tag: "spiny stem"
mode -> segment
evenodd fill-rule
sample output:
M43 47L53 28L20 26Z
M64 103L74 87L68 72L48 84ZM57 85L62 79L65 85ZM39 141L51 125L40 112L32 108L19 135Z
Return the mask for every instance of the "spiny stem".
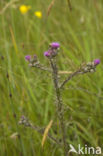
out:
M52 73L54 84L56 94L56 98L57 102L56 100L57 104L57 111L60 124L62 133L62 139L64 147L64 155L67 156L68 151L67 149L66 136L65 127L63 113L62 109L63 111L62 107L63 105L61 97L61 93L59 88L58 79L58 72L56 64L53 59L50 59L51 69L52 67Z

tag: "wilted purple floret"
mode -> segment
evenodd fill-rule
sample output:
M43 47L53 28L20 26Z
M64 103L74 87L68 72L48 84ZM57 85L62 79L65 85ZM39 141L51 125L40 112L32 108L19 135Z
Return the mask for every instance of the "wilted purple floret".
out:
M37 58L37 56L38 55L34 54L34 58Z
M53 42L49 45L53 48L56 49L60 47L60 44L56 42Z
M26 55L25 58L28 62L29 61L31 60L31 56L30 55Z
M95 59L94 61L94 65L96 65L100 64L100 60L99 59Z
M50 56L50 52L49 51L45 51L47 52L44 52L44 56L49 57Z
M37 62L38 59L36 54L34 54L33 59L34 62Z

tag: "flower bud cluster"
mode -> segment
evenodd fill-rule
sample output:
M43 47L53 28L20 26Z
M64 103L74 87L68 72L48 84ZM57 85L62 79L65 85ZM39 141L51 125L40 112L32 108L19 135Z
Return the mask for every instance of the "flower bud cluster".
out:
M44 56L45 56L50 59L56 56L58 52L58 50L60 46L60 44L56 42L54 42L50 44L49 47L48 51L46 51L44 52Z
M39 65L39 61L37 57L37 55L34 55L32 58L31 55L26 55L25 57L26 61L28 61L30 63L29 66L38 66Z
M27 127L30 127L31 125L31 124L25 116L22 116L19 122L19 124L21 124Z
M26 61L30 62L32 64L36 63L38 60L37 55L34 54L34 56L32 58L31 55L26 55L25 57Z
M96 71L96 67L99 63L100 65L100 60L99 59L96 59L92 62L88 62L84 68L83 66L83 71L84 73L89 72L95 72Z

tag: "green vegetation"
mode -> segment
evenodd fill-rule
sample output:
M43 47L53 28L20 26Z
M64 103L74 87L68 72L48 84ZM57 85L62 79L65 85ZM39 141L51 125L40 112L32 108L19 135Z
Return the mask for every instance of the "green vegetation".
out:
M62 156L62 152L63 152L59 146L54 144L47 139L43 148L41 147L42 135L34 130L18 125L18 121L22 115L26 116L36 125L42 127L46 127L51 120L55 118L56 112L54 100L55 96L54 94L53 83L51 79L51 75L48 73L34 68L30 68L25 60L25 55L29 54L32 55L36 54L43 65L49 66L48 58L47 60L42 53L47 50L50 42L56 41L60 43L61 47L58 59L58 65L60 70L69 71L75 71L81 64L98 58L101 60L101 64L97 68L96 72L75 77L75 78L66 85L63 91L63 96L65 112L65 118L67 127L68 147L70 143L77 149L78 144L91 146L95 147L100 146L103 150L103 98L102 94L103 90L103 73L102 69L103 49L103 0L71 0L72 10L68 7L68 1L56 0L50 11L49 16L47 16L47 10L52 0L33 0L21 1L19 0L7 6L9 2L1 0L0 5L0 156L35 156ZM19 6L23 4L31 6L31 8L24 16L19 10ZM54 122L54 126L50 129L51 135L53 132L52 128L56 128L58 133L58 138L60 133L59 129L58 122ZM42 18L39 18L34 15L35 11L42 11ZM65 79L66 75L62 75L61 80ZM14 134L19 134L18 137ZM3 10L6 5L7 7ZM56 133L55 136L57 138Z

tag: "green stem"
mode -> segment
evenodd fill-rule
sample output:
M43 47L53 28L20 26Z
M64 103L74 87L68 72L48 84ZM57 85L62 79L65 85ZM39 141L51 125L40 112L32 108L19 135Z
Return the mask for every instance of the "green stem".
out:
M61 94L58 82L58 72L56 64L53 59L50 59L50 63L51 65L53 78L54 84L56 95L57 110L59 120L61 128L62 134L62 139L64 147L64 155L67 156L68 151L67 148L66 137L65 126L64 122L63 111L62 107L63 105L61 97Z

